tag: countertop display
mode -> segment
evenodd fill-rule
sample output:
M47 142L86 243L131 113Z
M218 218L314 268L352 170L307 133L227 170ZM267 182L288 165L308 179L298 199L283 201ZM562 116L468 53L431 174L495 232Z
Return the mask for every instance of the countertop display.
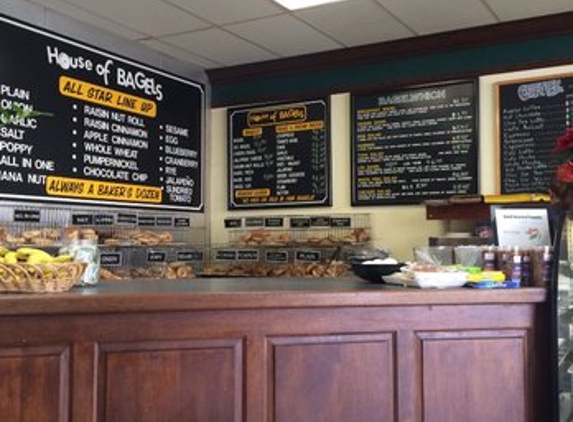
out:
M12 294L0 295L0 315L74 313L157 311L223 309L240 309L284 307L301 308L305 307L368 306L506 304L541 303L546 300L546 288L529 288L486 291L463 288L449 289L413 289L385 284L375 284L364 282L355 277L333 279L293 278L262 278L230 277L226 278L204 278L188 280L128 280L112 282L101 282L93 287L78 287L68 293L53 295L34 295Z
M544 315L546 292L542 287L485 291L468 289L418 290L363 282L357 279L213 278L209 279L102 282L93 288L79 288L57 295L0 294L0 416L6 421L130 422L204 422L315 422L318 416L330 422L399 422L488 421L537 422L546 414L548 365Z

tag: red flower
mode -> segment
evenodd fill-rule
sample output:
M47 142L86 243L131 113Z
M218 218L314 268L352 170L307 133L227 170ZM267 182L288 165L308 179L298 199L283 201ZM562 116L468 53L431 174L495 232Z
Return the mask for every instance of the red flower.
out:
M556 175L556 179L563 182L573 182L573 164L569 163L564 163L559 165L557 168Z
M558 137L555 141L554 154L558 154L566 150L573 148L573 128L568 128L565 135Z

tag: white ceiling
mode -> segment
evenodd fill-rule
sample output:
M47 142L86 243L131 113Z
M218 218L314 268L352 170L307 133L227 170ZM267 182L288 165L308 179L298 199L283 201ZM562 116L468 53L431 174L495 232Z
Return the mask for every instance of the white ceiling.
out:
M271 0L27 0L113 33L202 68L211 69L387 41L527 18L573 11L573 0L348 0L333 4L290 12Z

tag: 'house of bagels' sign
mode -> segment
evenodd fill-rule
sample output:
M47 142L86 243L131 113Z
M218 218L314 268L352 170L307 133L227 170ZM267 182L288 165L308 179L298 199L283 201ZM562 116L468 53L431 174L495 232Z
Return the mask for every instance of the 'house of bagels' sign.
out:
M205 96L203 85L134 62L25 24L0 16L0 113L0 198L126 206L167 210L201 211L203 207L202 173Z

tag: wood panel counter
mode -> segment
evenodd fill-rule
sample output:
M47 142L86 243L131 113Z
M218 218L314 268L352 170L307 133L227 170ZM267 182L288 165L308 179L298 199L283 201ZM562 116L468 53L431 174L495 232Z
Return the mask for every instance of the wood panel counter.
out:
M547 291L535 288L488 291L465 289L439 290L416 290L364 283L355 279L212 279L181 281L128 281L105 283L59 295L0 295L0 421L5 422L192 422L196 421L357 422L381 421L412 422L542 422L547 391L546 330L541 330Z

